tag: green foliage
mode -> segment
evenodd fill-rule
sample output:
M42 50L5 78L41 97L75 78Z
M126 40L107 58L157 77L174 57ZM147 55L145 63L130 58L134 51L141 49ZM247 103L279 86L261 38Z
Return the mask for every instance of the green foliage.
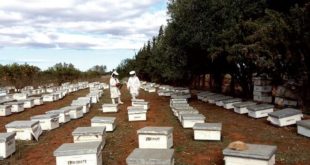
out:
M75 68L73 64L60 63L56 64L52 67L51 67L44 71L41 71L38 67L25 64L19 65L21 64L13 63L15 64L4 65L0 65L0 86L8 85L12 85L17 88L21 88L25 86L31 85L35 86L40 85L47 83L55 83L59 85L65 82L72 82L76 80L83 79L89 79L98 77L106 73L106 66L102 66L97 65L85 72L82 72L76 68Z
M41 70L37 67L26 64L20 65L16 63L8 65L0 65L0 70L1 84L5 85L6 84L15 84L13 85L19 88L24 86L22 85L24 84L31 84L38 75L40 71Z
M291 79L305 81L309 76L310 61L309 56L309 25L310 19L309 15L310 3L304 0L286 0L282 1L276 0L207 0L203 1L199 0L170 0L168 3L168 13L170 16L167 27L160 27L159 34L140 49L135 58L126 60L118 67L118 71L122 73L126 73L130 70L136 70L141 78L146 80L163 83L170 83L182 85L188 85L194 77L201 74L210 73L214 79L216 84L221 84L221 77L226 73L230 73L233 77L233 81L240 84L243 88L247 96L251 90L251 79L253 73L262 74L267 74L274 78L280 84L282 80Z
M103 65L96 65L94 66L88 70L86 70L88 71L84 73L86 77L97 77L107 74L107 67Z
M47 68L47 72L55 78L57 83L60 84L64 82L72 82L74 80L78 79L78 78L81 74L82 73L71 64L62 63L58 63L48 69Z

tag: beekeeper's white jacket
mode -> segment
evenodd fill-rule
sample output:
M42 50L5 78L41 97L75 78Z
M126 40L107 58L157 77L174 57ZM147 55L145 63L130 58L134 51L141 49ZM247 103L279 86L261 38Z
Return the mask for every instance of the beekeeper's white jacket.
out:
M130 91L130 94L134 96L138 96L139 94L140 84L141 86L139 78L136 76L134 76L129 78L127 83L127 87Z
M110 80L110 90L111 98L116 98L120 97L121 94L119 89L120 88L116 87L116 84L120 83L118 82L120 81L116 78L111 77Z

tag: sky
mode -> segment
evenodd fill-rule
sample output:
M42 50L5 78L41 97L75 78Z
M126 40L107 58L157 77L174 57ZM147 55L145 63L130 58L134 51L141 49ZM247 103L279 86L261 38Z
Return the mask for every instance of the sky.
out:
M149 40L154 36L158 34L159 27L167 24L167 0L51 0L0 0L0 64L7 64L16 63L23 64L25 63L37 66L43 70L48 68L59 62L71 63L81 70L85 71L95 65L106 65L109 71L115 68L124 59L133 57L138 50Z

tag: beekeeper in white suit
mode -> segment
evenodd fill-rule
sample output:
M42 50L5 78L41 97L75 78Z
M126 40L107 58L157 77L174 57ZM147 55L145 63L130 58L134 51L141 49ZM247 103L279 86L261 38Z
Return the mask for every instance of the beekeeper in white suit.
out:
M127 83L127 89L129 90L132 97L132 99L136 99L136 98L139 94L140 84L141 86L139 78L136 75L135 71L131 71L129 72L130 76Z
M119 88L121 84L120 83L117 77L119 74L115 71L113 71L111 76L109 84L110 84L110 91L112 102L114 105L115 103L115 99L119 100L118 101L118 104L123 104L123 103L120 98L121 94Z

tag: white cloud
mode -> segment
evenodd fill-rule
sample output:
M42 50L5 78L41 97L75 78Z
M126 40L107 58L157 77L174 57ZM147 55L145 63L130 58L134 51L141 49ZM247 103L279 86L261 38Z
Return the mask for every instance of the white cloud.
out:
M158 32L159 26L166 24L167 15L165 9L154 10L154 6L167 3L167 0L109 0L55 0L51 1L41 0L11 0L0 2L0 44L4 47L10 46L25 47L63 48L86 49L135 49L139 48L149 39Z

